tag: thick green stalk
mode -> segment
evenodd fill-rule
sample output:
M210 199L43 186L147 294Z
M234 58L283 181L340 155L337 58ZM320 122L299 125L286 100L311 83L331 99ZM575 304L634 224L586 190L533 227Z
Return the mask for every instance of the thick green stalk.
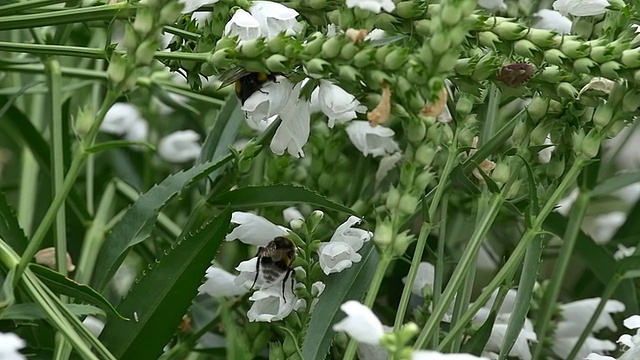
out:
M0 6L0 15L11 14L15 14L25 10L52 5L66 1L67 0L30 0L32 1L10 3Z
M432 225L424 221L422 227L427 230L426 234L421 230L414 252L410 269L406 279L394 322L394 331L399 330L403 323L406 312L411 295L411 290L415 281L426 243ZM446 189L450 174L454 167L456 159L458 153L457 148L457 131L451 145L449 146L447 159L435 191L434 197L429 207L427 220L431 222L435 216Z
M0 17L0 31L15 29L25 29L46 26L86 22L99 20L112 21L116 19L127 19L134 14L137 7L136 5L132 5L127 2L119 2L119 3L54 11L50 11L43 13L6 16Z
M578 158L568 171L565 177L558 187L550 197L534 220L531 228L526 230L523 236L507 261L481 294L460 319L460 321L452 327L449 333L442 341L438 349L441 350L450 344L465 328L469 322L478 311L488 300L491 296L494 290L498 288L501 284L519 268L526 251L530 243L541 231L543 222L559 201L576 180L581 171L587 162Z
M488 90L489 94L485 121L483 123L481 135L479 138L478 148L479 147L491 139L495 131L496 126L498 122L499 109L500 107L501 91L495 84L491 84Z
M540 312L536 321L536 334L540 338L533 351L533 358L537 358L542 352L545 341L551 320L556 308L555 304L559 296L563 281L571 259L573 252L588 205L590 198L590 191L585 189L580 189L578 197L571 209L568 223L563 238L563 242L561 250L554 267L554 272L548 286L545 291L544 297L540 308Z
M432 299L432 306L436 306L440 300L444 281L445 263L444 259L445 253L445 246L448 234L447 230L449 198L449 193L444 193L442 201L441 217L442 219L440 225L436 253L436 258L433 290ZM437 348L439 341L439 337L432 337L432 348Z
M479 249L496 217L504 201L504 196L501 192L500 194L493 194L486 212L478 223L469 241L439 302L435 307L431 315L422 329L414 345L415 350L423 347L428 340L436 333L441 320L449 306L455 295L462 285L467 271L473 271L470 266L473 264Z

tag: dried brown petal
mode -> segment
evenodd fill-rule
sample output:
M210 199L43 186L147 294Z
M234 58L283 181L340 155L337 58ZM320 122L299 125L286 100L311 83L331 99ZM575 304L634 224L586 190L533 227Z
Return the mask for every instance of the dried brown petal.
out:
M367 117L371 126L374 127L380 124L386 123L388 121L390 114L390 110L391 104L390 100L391 96L391 91L389 87L384 83L380 86L382 86L383 90L381 99L378 105L371 111L367 113Z
M509 86L518 86L523 84L527 82L533 76L535 69L533 65L526 63L516 63L512 64L506 65L501 68L500 73L496 78L504 83Z
M356 29L350 28L345 31L345 35L351 42L356 43L362 42L367 34L367 30L363 29Z
M447 98L447 92L445 88L443 88L440 93L437 101L433 104L428 104L424 107L422 111L421 111L423 115L430 116L440 116L443 112L446 106Z
M615 84L615 82L609 79L601 77L593 77L589 83L582 87L578 94L577 98L579 98L585 91L589 90L593 90L600 91L607 94L610 94Z
M487 174L491 172L495 168L496 164L494 162L487 159L484 159L479 165L480 170L477 167L472 170L472 174L478 179L480 183L486 183L483 177L479 171L481 170ZM469 149L469 156L474 155L477 151L476 149L479 138L477 136L473 138L472 145L473 149Z
M35 255L35 260L37 264L43 265L55 270L57 270L56 261L56 252L54 247L50 247L39 250ZM73 263L69 253L67 253L66 256L67 257L66 261L67 271L70 272L74 271L76 267Z

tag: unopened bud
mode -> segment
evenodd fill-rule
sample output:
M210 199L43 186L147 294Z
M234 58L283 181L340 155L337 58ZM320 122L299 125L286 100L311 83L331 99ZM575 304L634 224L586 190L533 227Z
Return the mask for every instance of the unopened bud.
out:
M545 116L546 116L549 105L549 99L537 96L533 97L531 101L527 107L527 112L532 120L536 123Z
M292 230L301 230L304 225L304 221L300 219L294 219L289 222L289 225Z
M141 43L136 50L135 55L135 59L136 63L142 65L146 65L150 64L153 60L158 44L157 40L153 39L147 39Z
M621 75L617 72L624 68L624 66L616 61L610 61L603 63L600 67L600 69L601 75L610 79L616 79L621 78Z
M530 135L530 141L531 145L540 145L544 144L545 140L550 132L552 128L552 124L550 124L550 121L543 121L538 124L532 131Z
M492 49L496 49L496 44L498 44L502 42L499 36L489 31L483 31L478 33L478 40L481 45Z
M358 83L361 78L362 80L362 76L361 74L358 70L351 66L347 65L343 65L338 68L338 75L341 80L353 83Z
M341 50L343 45L346 41L343 36L335 36L330 38L322 44L322 57L325 59L330 59L334 58L338 56Z
M573 21L571 28L572 32L573 33L585 39L589 39L592 34L594 26L592 17L576 17Z
M578 90L569 83L567 82L562 82L557 85L556 90L559 97L571 99L576 99L576 98L578 94Z
M491 178L497 183L499 184L503 184L507 182L510 176L510 167L507 163L503 162L498 162L500 163L497 163L491 174Z
M310 232L315 232L316 229L318 225L322 220L324 216L324 213L320 210L316 210L311 213L306 221L308 228Z
M163 3L162 6L159 17L158 22L163 25L168 24L174 24L180 15L182 10L184 6L183 3L179 2L168 1Z
M640 106L640 92L637 90L629 90L624 96L622 102L623 109L628 112L633 112L637 110Z
M427 7L421 2L417 1L402 1L396 4L395 14L404 19L410 19L419 18L423 16Z
M375 229L372 241L377 245L379 249L383 250L392 243L394 235L393 227L389 218L384 220L378 221Z
M528 127L526 121L519 121L515 126L512 134L511 141L516 145L518 145L522 143L526 140L527 140L528 131Z
M266 49L266 46L263 38L258 38L254 39L248 40L243 41L240 47L240 51L242 55L248 58L257 58L263 56Z
M613 54L610 48L606 46L595 46L591 48L590 58L599 63L601 63L615 59L614 58ZM624 53L623 51L623 55L624 57Z
M567 59L567 57L564 53L557 49L549 49L551 50L546 50L544 53L544 57L545 61L552 65L556 65L561 66L564 64L565 59Z
M616 137L627 125L624 121L618 120L619 121L614 121L605 131L605 136L610 139Z
M323 76L331 67L330 63L322 59L314 58L304 64L307 73L312 77L319 76Z
M109 65L107 69L107 75L110 81L115 84L118 84L123 81L127 73L127 65L128 65L127 61L123 56L118 53L114 52L110 59Z
M549 162L546 167L546 173L550 178L555 179L559 179L564 172L565 166L565 159L560 156L553 156Z
M405 215L413 215L416 210L419 201L418 197L410 193L406 193L401 195L398 206L398 211Z
M281 33L276 36L270 39L266 42L266 45L270 52L274 54L278 54L283 52L286 47L287 43L286 36L282 33Z
M598 64L594 61L589 58L582 58L575 60L573 64L573 70L575 73L582 74L589 74L591 73L591 69L599 67L598 66Z
M510 185L505 196L506 199L511 199L515 198L519 195L519 191L522 184L522 180L521 179L517 179Z
M518 40L524 37L527 33L527 28L519 24L505 21L495 26L492 30L494 32L502 38L511 41Z
M426 37L431 35L431 20L427 19L422 19L413 22L415 30L418 35Z
M75 122L74 128L79 137L82 138L88 133L95 120L95 116L88 106L83 106L78 112Z
M415 155L415 161L420 165L424 167L430 166L433 161L436 152L434 146L431 144L421 144L417 149Z
M451 40L448 36L448 34L444 32L438 32L434 33L430 40L430 45L432 50L436 55L440 55L446 52L451 46Z
M391 186L387 194L385 205L388 210L393 211L397 209L399 204L400 198L400 194L399 192L395 187Z
M582 41L567 39L561 44L560 50L569 57L573 59L583 58L588 56L590 51L590 45Z
M135 19L133 23L133 27L136 32L139 36L144 38L152 30L154 23L154 17L150 8L143 7L137 11Z
M555 32L548 30L541 29L531 28L527 34L526 38L534 44L539 47L546 48L551 47L554 43Z
M411 243L415 241L415 237L410 234L408 230L396 235L396 237L393 243L393 257L400 257L404 255L408 247Z
M605 104L602 104L595 109L592 120L595 126L595 128L601 130L609 124L613 117L613 109L609 102Z
M340 52L340 58L345 60L349 60L353 59L357 51L356 45L352 42L347 42L342 48Z
M392 51L385 57L384 61L384 65L386 69L393 71L398 69L402 67L408 59L408 52L409 52L408 48L401 47L403 48L397 48Z
M274 54L265 60L265 64L268 70L272 73L280 73L285 72L288 68L287 64L288 58L282 55L278 54Z
M232 65L233 61L230 55L229 50L224 49L213 52L208 58L206 62L210 65L215 68L226 68Z
M314 57L320 53L327 38L320 32L316 32L310 36L308 42L302 46L304 46L303 55Z
M414 182L414 188L418 191L424 191L431 183L435 177L435 175L429 171L424 170L426 171L421 172L416 178Z
M592 129L587 135L582 143L582 149L581 156L586 159L591 159L596 156L599 150L601 141L601 136L596 129Z
M475 103L474 98L472 95L463 92L456 103L456 112L462 116L465 116L471 113L474 103Z
M534 58L534 54L538 54L541 50L534 44L528 40L522 39L515 42L513 46L514 52L519 55L525 57L530 58Z
M375 49L371 48L366 48L356 53L353 57L353 64L358 68L364 68L369 66L373 63L373 59L375 55Z

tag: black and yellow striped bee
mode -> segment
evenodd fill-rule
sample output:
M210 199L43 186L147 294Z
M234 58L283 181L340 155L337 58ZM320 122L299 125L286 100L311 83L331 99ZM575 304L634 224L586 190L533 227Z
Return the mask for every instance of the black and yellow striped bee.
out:
M219 78L222 83L220 89L233 83L235 83L235 92L242 104L253 94L261 89L264 84L270 81L275 82L276 78L274 74L255 72L250 72L240 67L236 67L224 72Z
M282 293L286 303L285 290L285 285L288 279L291 278L291 287L293 292L294 278L292 264L295 258L296 252L296 248L294 244L291 240L284 237L277 237L263 247L259 247L257 254L258 260L256 264L256 274L251 288L254 287L260 275L262 280L266 287L282 279Z

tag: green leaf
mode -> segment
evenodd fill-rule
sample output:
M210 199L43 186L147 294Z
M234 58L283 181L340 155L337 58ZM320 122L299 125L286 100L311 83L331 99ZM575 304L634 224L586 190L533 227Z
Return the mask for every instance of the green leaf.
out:
M490 337L497 315L497 311L491 311L488 318L483 324L470 338L461 348L461 352L470 354L480 356Z
M30 264L29 269L48 287L56 294L65 295L96 306L102 309L107 313L126 320L113 306L108 300L88 285L78 283L51 269L37 264Z
M8 203L4 192L0 191L0 239L4 240L7 244L13 248L16 253L21 254L26 248L27 244L27 240L22 229L19 224L14 210Z
M13 304L15 300L14 293L14 284L15 272L16 268L14 267L9 270L9 271L4 279L4 281L0 290L0 317L3 311L9 306Z
M239 106L237 96L231 93L220 110L213 126L208 133L204 143L202 149L198 162L201 163L208 161L215 161L228 155L231 153L229 148L235 141L242 125L244 122L245 116ZM215 181L220 170L212 172L209 176L211 181Z
M592 196L601 196L606 195L614 191L635 183L640 182L640 171L636 172L618 174L612 177L607 179L596 185L592 192Z
M19 320L24 321L45 320L50 319L43 311L39 305L34 303L21 303L10 306L2 311L0 314L0 320ZM77 317L89 315L97 315L104 316L104 312L101 309L91 305L81 304L64 304L65 308L72 314Z
M229 204L233 210L240 209L249 209L267 206L291 205L297 203L305 203L358 216L358 214L351 209L340 204L332 201L321 195L304 187L290 184L273 184L275 185L253 186L249 186L229 191L212 197L210 201L211 204L223 206Z
M118 359L156 359L162 353L162 349L169 341L196 294L207 267L209 266L226 234L230 220L230 212L227 208L219 216L199 227L184 232L194 235L182 238L158 263L155 267L148 271L134 285L131 291L119 304L118 310L135 320L127 322L113 318L107 324L100 338Z
M187 170L171 175L142 195L137 200L127 211L118 223L116 223L105 241L96 265L93 283L94 287L102 290L106 285L126 256L131 247L143 241L149 237L154 226L158 214L169 201L182 191L224 164L233 157L229 156L217 162L209 162L196 165Z
M361 251L362 261L351 268L338 274L328 277L325 290L320 297L313 311L302 347L302 351L305 360L324 360L334 337L333 325L344 316L339 307L348 300L360 300L367 290L378 263L378 255L374 245L370 242Z
M115 140L111 141L103 142L84 150L89 153L96 153L111 149L124 147L131 146L142 146L148 148L149 150L156 151L156 149L154 145L147 142L143 142L123 140Z

